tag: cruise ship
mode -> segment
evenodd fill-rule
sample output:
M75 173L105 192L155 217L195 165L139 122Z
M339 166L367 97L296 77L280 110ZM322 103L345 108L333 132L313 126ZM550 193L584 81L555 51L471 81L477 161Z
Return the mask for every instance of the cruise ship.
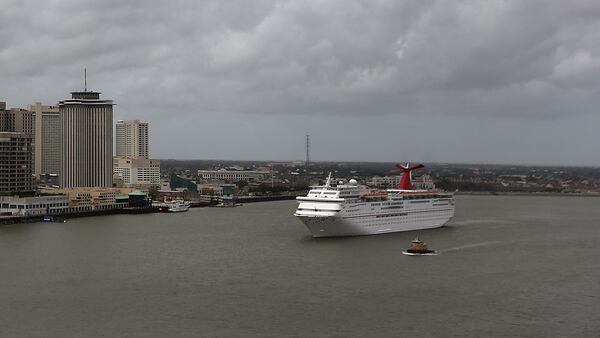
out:
M454 199L453 194L434 189L424 190L412 189L411 178L411 171L424 167L420 164L411 166L398 164L397 167L403 170L402 178L396 189L376 190L358 184L356 180L352 179L347 182L333 182L330 173L324 186L312 186L306 196L296 197L299 204L295 214L307 227L314 237L371 235L434 228L444 226L454 215Z

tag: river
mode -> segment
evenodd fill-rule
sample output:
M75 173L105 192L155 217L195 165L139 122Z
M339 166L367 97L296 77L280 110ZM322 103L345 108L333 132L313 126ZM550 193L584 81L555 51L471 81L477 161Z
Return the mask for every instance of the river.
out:
M200 208L176 214L118 215L70 219L65 223L16 224L0 227L0 337L325 337L428 336L433 337L550 336L599 336L600 328L600 198L511 196L456 196L456 217L445 227L432 230L363 237L312 239L303 225L292 216L296 203L292 201L254 203L235 208ZM441 252L440 256L411 257L400 254L416 235Z

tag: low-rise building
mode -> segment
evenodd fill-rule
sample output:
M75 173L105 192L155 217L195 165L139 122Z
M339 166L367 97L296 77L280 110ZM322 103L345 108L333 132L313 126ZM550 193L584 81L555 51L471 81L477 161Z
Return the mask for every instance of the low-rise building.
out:
M118 188L78 187L80 188L70 188L53 190L57 193L68 195L70 212L80 212L101 210L116 209L127 207L128 203L121 200L117 201L117 196L121 195L125 195L132 191L132 189Z
M401 175L396 176L376 176L372 177L367 183L368 186L386 188L393 188L397 187L400 183L401 179ZM429 175L423 175L416 177L412 177L411 181L413 189L434 189L435 187L434 183Z
M200 183L196 186L198 187L198 192L202 195L216 195L220 196L227 195L234 195L238 187L234 184L216 183Z
M219 170L198 170L198 178L202 180L209 181L213 180L233 182L248 181L257 181L266 179L272 173L269 171L253 171L233 170L229 170L221 169Z
M0 216L26 217L49 214L61 214L68 213L70 208L69 196L65 195L51 195L47 196L24 197L12 196L0 196Z
M113 161L114 173L123 183L125 187L141 187L160 186L160 161L158 160L143 158L114 157Z
M91 187L81 187L77 188L51 189L41 191L45 193L51 193L64 195L68 196L69 205L70 209L69 212L77 212L116 209L127 207L127 200L122 197L127 195L135 189L129 188L113 188Z
M126 188L89 188L49 189L42 192L52 194L48 195L30 197L8 196L0 196L0 217L28 217L39 216L48 214L52 215L69 214L89 212L122 209L128 207L145 207L149 206L149 199L146 193Z

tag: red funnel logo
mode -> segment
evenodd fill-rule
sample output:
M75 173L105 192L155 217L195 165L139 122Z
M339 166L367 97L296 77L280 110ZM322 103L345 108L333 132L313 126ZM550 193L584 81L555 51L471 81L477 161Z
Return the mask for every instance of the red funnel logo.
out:
M410 166L409 167L408 162L406 166L404 166L400 164L396 164L396 167L400 168L403 172L400 183L398 187L398 189L405 190L410 190L412 189L411 178L411 171L417 169L422 168L425 166L421 164L412 165L414 166Z

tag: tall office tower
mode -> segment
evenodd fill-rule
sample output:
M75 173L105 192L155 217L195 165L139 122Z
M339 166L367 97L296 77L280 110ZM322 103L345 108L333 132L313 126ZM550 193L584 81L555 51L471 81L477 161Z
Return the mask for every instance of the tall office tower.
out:
M0 101L0 132L9 132L11 128L11 118L10 113L6 108L6 103Z
M147 159L149 155L148 146L149 143L148 138L148 123L137 120L131 120L125 121L121 120L116 123L116 157L139 158Z
M24 133L4 132L0 132L0 194L8 194L33 191L32 160L32 152L31 135Z
M0 102L0 132L11 132L24 133L31 136L32 148L36 144L35 139L35 133L36 129L35 122L35 116L33 112L19 108L6 109L6 102ZM30 151L34 152L35 148ZM35 162L35 158L31 159L36 163Z
M58 106L52 106L42 105L40 101L28 106L28 110L33 113L35 117L34 154L34 174L38 177L43 174L50 175L58 175L60 168L60 118Z
M62 188L83 187L112 187L113 164L112 160L113 140L112 130L113 100L100 100L100 92L84 91L82 92L72 92L72 98L59 102L60 122L60 161L59 184Z

